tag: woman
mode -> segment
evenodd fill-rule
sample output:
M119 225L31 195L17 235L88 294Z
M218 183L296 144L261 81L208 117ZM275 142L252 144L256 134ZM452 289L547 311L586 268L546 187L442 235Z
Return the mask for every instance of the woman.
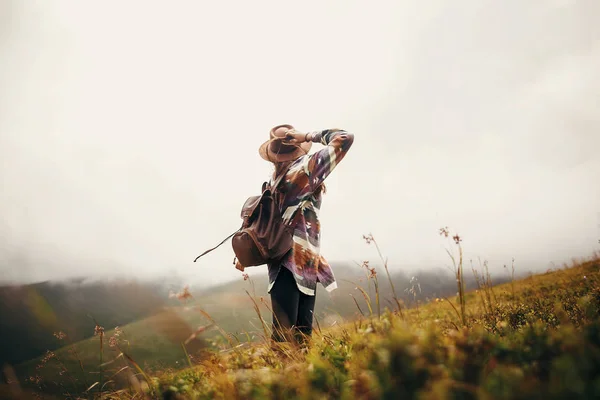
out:
M278 185L279 201L284 221L294 227L293 242L292 248L277 264L268 264L269 280L268 291L271 297L273 314L273 341L295 341L302 343L312 335L313 316L317 282L321 283L327 291L335 290L337 286L332 269L320 252L320 225L318 217L324 186L324 181L345 156L353 142L354 135L340 129L331 129L306 133L298 132L290 125L280 125L273 128L270 133L270 139L260 147L259 152L262 158L274 164L275 170L272 183L282 174L286 174ZM313 143L320 143L326 147L312 154L308 154Z

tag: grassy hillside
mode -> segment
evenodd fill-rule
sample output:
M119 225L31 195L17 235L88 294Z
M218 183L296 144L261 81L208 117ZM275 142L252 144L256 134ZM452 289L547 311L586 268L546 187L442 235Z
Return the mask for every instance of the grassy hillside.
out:
M151 379L151 389L161 392L179 393L182 398L391 398L418 398L432 399L455 398L514 398L533 399L562 398L600 398L600 258L595 258L563 270L554 271L494 287L482 279L480 288L465 295L465 316L463 320L459 298L435 300L429 304L400 313L386 312L380 318L367 316L345 325L318 329L315 334L312 347L306 354L295 350L274 350L264 345L229 349L224 346L223 353L184 371L162 373ZM117 398L128 398L127 391L112 394Z
M268 304L252 294L251 282L244 282L250 294L243 293L224 304L216 297L212 303L196 299L183 306L166 308L158 315L122 328L123 333L113 339L114 331L100 332L95 338L63 348L41 360L22 365L20 373L35 370L33 382L27 383L48 393L78 393L82 398L98 396L103 391L103 398L157 398L167 393L174 398L370 398L598 398L600 392L600 258L596 257L562 269L495 286L489 281L485 271L477 271L477 289L448 298L434 298L429 303L406 309L406 296L400 310L391 303L381 304L379 317L373 288L376 278L381 288L385 282L385 271L379 271L363 284L365 294L357 290L354 319L332 318L319 320L311 348L306 352L291 348L271 348L261 338L266 334L254 309L255 301L268 323ZM213 316L211 310L236 309L236 319L255 323L248 333L228 330L226 318ZM198 327L207 327L196 339L182 345ZM417 297L419 287L414 283L404 294ZM93 388L88 392L80 390L82 381ZM76 359L95 362L82 367ZM459 263L456 272L464 279Z

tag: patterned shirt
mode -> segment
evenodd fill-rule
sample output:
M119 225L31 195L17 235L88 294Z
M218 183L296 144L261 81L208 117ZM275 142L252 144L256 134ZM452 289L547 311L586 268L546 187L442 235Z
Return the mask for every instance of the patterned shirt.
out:
M315 295L317 281L321 283L328 292L338 288L332 269L320 252L320 225L318 217L322 198L321 192L318 188L345 156L354 141L354 135L340 129L330 129L312 133L312 142L321 143L326 147L312 154L303 156L295 160L290 164L289 169L279 186L282 196L280 204L284 223L290 223L294 228L292 248L278 264L268 265L269 275L268 293L272 288L282 265L293 273L299 289L303 293L309 295Z

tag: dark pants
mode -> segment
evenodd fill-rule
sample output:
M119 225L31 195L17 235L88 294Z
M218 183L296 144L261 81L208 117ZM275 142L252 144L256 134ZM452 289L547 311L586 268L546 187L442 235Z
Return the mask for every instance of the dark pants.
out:
M292 339L301 344L312 335L313 314L315 305L316 296L309 296L299 291L295 280L291 271L286 268L281 266L274 284L270 292L273 314L273 332L272 339L277 342L288 341L292 341Z

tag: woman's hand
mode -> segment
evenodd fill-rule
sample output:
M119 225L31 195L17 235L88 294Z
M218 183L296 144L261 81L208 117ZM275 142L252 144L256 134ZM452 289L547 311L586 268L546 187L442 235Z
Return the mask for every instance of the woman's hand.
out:
M309 134L303 133L292 129L287 131L285 138L285 142L293 144L297 144L306 142L310 140L311 139L311 135Z

